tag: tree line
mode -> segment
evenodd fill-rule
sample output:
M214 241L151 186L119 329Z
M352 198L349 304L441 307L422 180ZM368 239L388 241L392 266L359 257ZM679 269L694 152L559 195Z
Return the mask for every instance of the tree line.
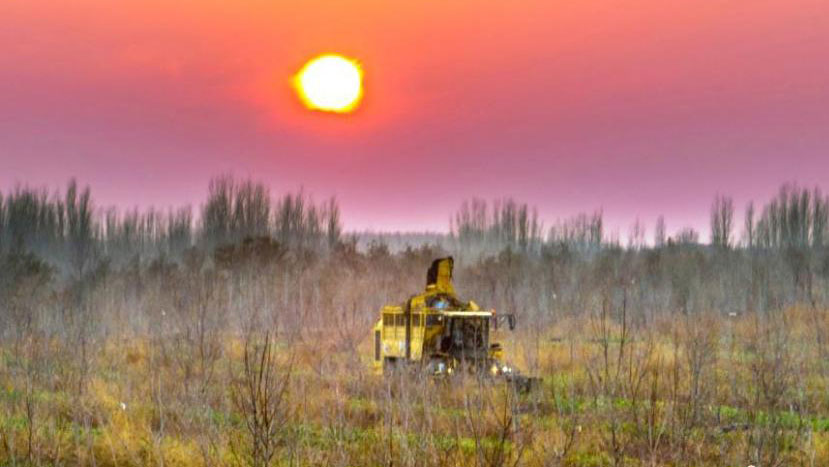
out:
M19 186L7 193L0 193L0 253L28 252L39 256L65 272L82 273L91 262L105 260L120 264L138 257L145 260L163 256L178 258L189 248L211 249L221 245L239 242L245 238L272 237L284 245L318 249L332 248L341 240L342 230L339 207L334 198L317 204L305 192L287 193L273 199L265 184L223 176L210 181L207 198L195 219L190 206L164 211L152 208L142 211L135 209L122 212L113 207L99 207L95 205L89 187L80 188L75 180L70 181L64 194L50 193L46 190Z

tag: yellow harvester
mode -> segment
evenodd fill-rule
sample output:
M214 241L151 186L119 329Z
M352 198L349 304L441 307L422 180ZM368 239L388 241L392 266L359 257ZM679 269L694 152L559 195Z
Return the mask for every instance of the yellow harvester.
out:
M496 315L495 310L481 310L474 301L464 302L456 296L452 282L453 257L435 259L429 269L424 293L413 296L401 305L386 305L381 310L381 316L373 328L374 362L375 368L379 374L398 367L416 365L428 373L436 375L448 375L464 371L502 376L528 387L532 380L521 376L505 362L501 345L494 341L494 332L501 326L508 324L510 330L514 328L514 315Z

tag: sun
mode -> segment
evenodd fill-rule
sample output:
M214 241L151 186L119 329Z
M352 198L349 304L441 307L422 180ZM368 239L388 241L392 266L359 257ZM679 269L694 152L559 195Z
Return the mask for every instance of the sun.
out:
M362 80L363 74L360 64L356 61L337 54L326 54L314 58L307 62L294 77L294 86L300 98L309 109L339 113L347 113L356 109L360 102L362 95Z

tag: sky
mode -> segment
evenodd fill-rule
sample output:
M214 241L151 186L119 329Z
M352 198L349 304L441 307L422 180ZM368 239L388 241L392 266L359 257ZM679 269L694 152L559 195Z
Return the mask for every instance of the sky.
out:
M319 200L337 196L347 230L448 230L450 215L464 199L513 197L536 207L547 225L582 211L602 209L609 227L625 233L637 217L651 229L657 216L665 215L669 231L688 225L707 230L709 205L717 193L733 196L739 211L750 198L763 203L786 181L829 189L829 3L824 0L630 0L626 1L568 0L396 0L200 0L3 0L0 4L0 192L21 185L63 188L71 177L90 186L98 206L165 208L204 201L209 178L226 173L267 183L274 194L301 188ZM343 115L311 111L302 106L289 82L308 59L329 51L357 59L363 66L366 92L357 112Z

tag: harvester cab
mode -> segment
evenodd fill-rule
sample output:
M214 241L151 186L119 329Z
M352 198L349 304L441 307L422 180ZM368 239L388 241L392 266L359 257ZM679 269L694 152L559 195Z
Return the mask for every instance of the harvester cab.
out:
M473 301L461 301L455 293L452 278L454 261L452 257L436 259L428 270L425 292L411 297L403 304L383 306L373 330L374 350L374 366L378 373L384 373L394 368L415 365L425 372L440 376L461 372L484 373L515 380L528 385L529 379L521 376L505 361L503 348L495 339L498 330L505 326L512 330L515 326L514 315L496 314L495 310L483 310Z

